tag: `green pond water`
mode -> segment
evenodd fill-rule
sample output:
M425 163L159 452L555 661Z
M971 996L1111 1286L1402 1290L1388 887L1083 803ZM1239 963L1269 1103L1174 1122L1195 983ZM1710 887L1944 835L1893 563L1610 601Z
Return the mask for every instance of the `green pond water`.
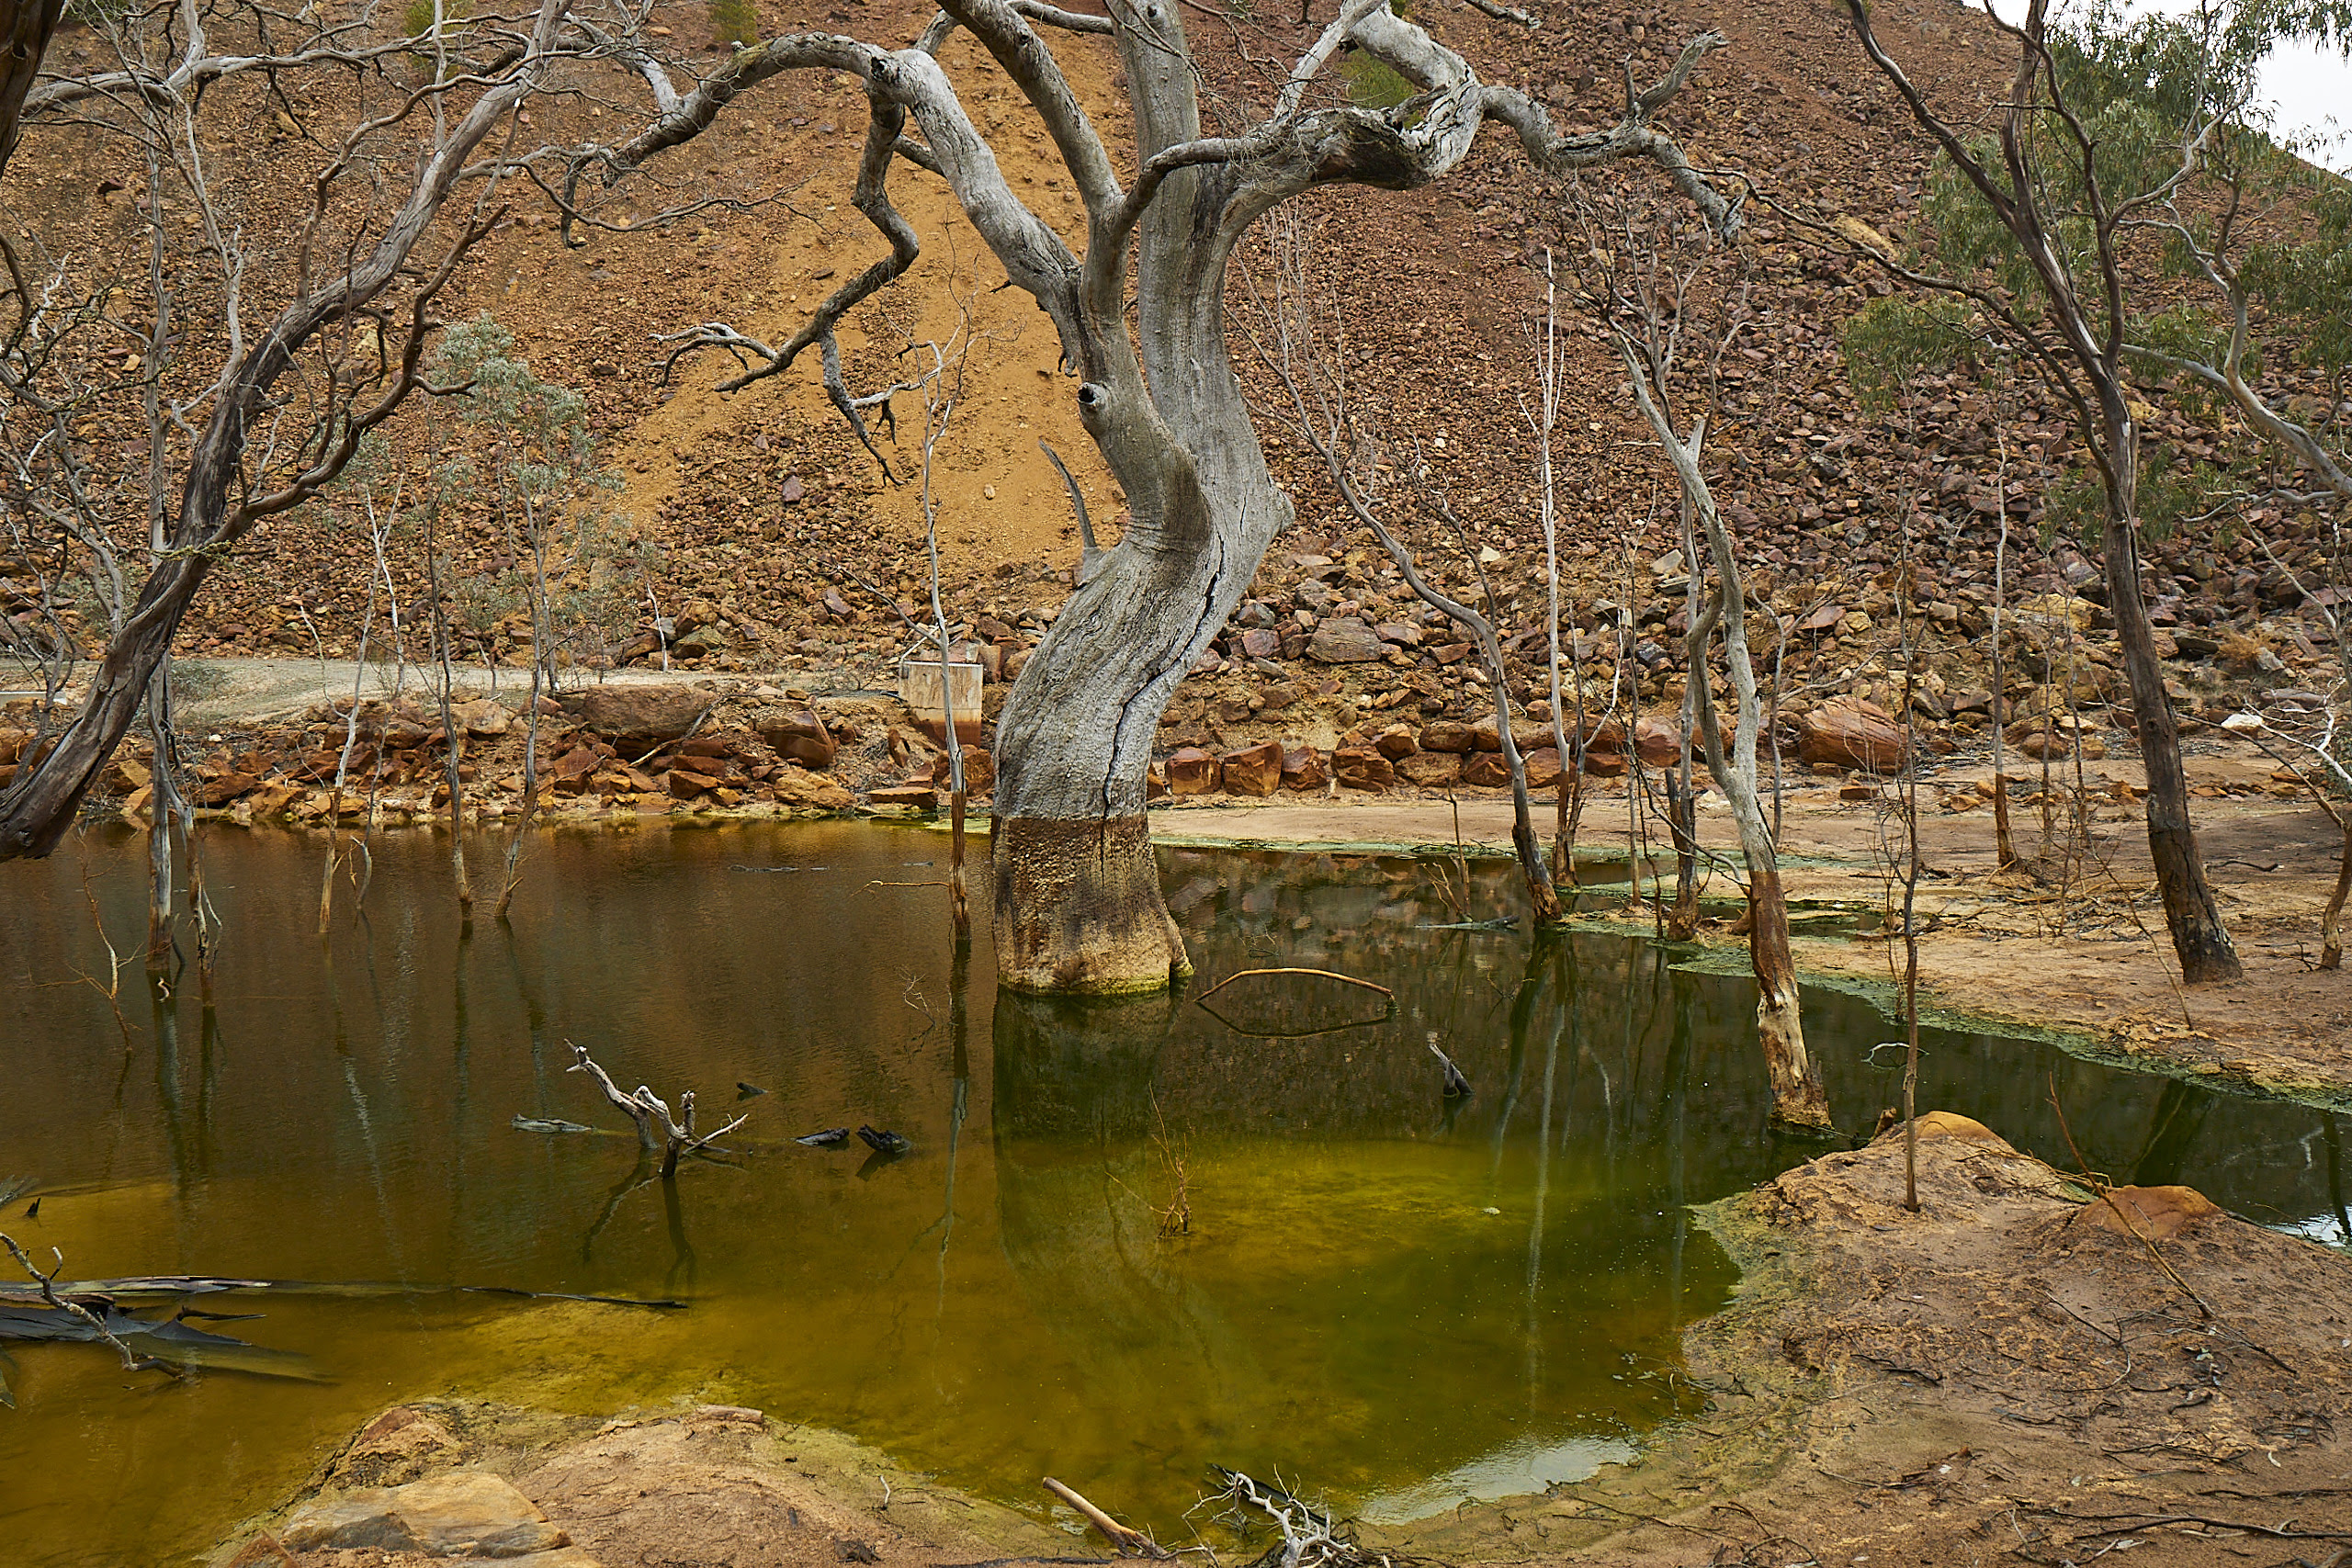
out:
M0 867L0 1177L39 1179L39 1215L9 1202L0 1225L73 1278L171 1272L401 1283L399 1295L207 1300L266 1317L216 1328L307 1359L314 1382L211 1371L182 1382L124 1373L97 1346L17 1345L0 1421L0 1560L30 1565L182 1563L287 1491L375 1409L404 1399L464 1393L582 1413L716 1399L846 1431L942 1482L1046 1515L1038 1477L1052 1472L1171 1540L1212 1462L1281 1474L1360 1516L1398 1521L1583 1475L1698 1405L1677 1374L1679 1329L1725 1301L1735 1275L1687 1210L1765 1179L1812 1151L1771 1137L1746 981L1680 972L1651 943L1455 929L1432 867L1400 859L1163 850L1164 881L1203 978L1178 997L1081 1005L997 996L984 932L959 990L939 886L944 860L944 838L874 824L550 832L537 840L512 922L457 934L443 839L398 834L379 843L364 919L315 934L319 845L297 835L223 831L206 840L208 886L225 927L211 1010L128 968L110 1001L100 925L127 953L143 931L140 838L96 831L43 862ZM2336 1132L2323 1114L2110 1070L2033 1043L1928 1031L1920 1103L1974 1114L2030 1150L2065 1157L2045 1086L2053 1077L2087 1159L2121 1179L2189 1182L2250 1216L2340 1242L2344 1226ZM615 1126L563 1043L588 1044L625 1087L697 1088L709 1115L760 1085L734 1157L641 1187L633 1138L519 1132L517 1113ZM1816 990L1805 1016L1841 1126L1867 1128L1898 1092L1890 1026L1863 1002ZM905 1133L914 1150L890 1163L785 1142L811 1130L864 1123ZM1396 1002L1323 980L1243 980L1201 1007L1203 985L1242 968L1324 965L1391 987ZM452 1284L688 1300L675 1313L446 1292ZM1515 908L1508 864L1473 867L1479 914ZM1446 1101L1430 1041L1458 1061L1476 1092ZM1179 1189L1180 1158L1190 1233L1158 1234Z

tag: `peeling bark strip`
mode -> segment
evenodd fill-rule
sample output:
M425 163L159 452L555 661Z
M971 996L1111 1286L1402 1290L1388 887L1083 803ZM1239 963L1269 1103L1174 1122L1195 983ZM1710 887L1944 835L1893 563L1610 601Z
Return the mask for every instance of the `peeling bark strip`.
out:
M1464 59L1379 0L1349 0L1278 88L1269 115L1238 136L1203 136L1196 73L1177 0L1138 0L1084 29L1110 31L1129 80L1135 128L1129 187L1036 27L1075 26L1075 18L1023 0L950 0L914 47L893 51L830 33L783 36L744 51L687 95L655 87L658 113L633 141L589 155L614 179L702 133L735 96L789 70L838 69L862 77L877 118L861 164L858 205L893 253L843 285L786 344L771 351L721 322L684 335L757 361L742 380L778 371L917 256L913 237L887 196L888 161L901 157L940 175L1007 274L1053 321L1087 428L1129 501L1131 525L1055 622L1017 681L998 722L996 932L1001 980L1022 991L1155 989L1188 968L1161 900L1142 814L1152 747L1167 700L1238 602L1292 506L1273 482L1227 353L1225 274L1235 245L1257 220L1293 196L1332 183L1412 189L1447 175L1490 122L1510 129L1535 165L1555 175L1626 156L1650 159L1726 238L1739 228L1739 213L1650 122L1721 38L1705 33L1607 130L1564 135L1525 93L1484 83ZM936 54L956 29L968 29L1018 88L1055 147L1087 209L1088 244L1081 258L1012 191ZM1408 110L1306 107L1307 86L1346 47L1376 58L1421 89ZM848 412L847 389L828 384Z
M994 855L998 867L994 931L1001 983L1027 992L1111 994L1157 990L1193 972L1179 931L1162 901L1145 818L1137 815L1070 820L998 817L994 830Z

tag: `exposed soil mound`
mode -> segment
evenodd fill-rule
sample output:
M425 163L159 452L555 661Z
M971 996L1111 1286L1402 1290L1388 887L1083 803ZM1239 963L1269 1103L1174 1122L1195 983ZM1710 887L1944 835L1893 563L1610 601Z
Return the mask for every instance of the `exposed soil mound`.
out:
M1961 1117L1927 1117L1918 1148L1919 1213L1905 1210L1900 1131L1860 1151L1826 1156L1708 1210L1709 1224L1747 1271L1739 1299L1687 1336L1691 1376L1713 1393L1709 1410L1643 1464L1522 1508L1500 1506L1417 1546L1495 1556L1608 1537L1585 1561L1614 1564L2077 1562L2124 1550L2137 1564L2335 1562L2352 1543L2351 1444L2336 1419L2352 1403L2352 1267L2323 1247L2235 1219L2188 1189L2114 1189L2115 1207Z

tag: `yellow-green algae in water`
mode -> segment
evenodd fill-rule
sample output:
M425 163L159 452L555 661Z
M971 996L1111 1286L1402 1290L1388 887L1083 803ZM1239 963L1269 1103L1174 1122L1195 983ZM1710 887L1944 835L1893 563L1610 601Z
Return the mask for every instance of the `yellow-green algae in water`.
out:
M1216 998L1224 1021L1181 996L1071 1003L993 995L984 944L957 987L939 890L868 886L937 879L929 835L839 826L539 838L513 923L457 937L441 840L383 840L364 920L315 938L316 846L293 835L223 834L206 846L227 938L210 1010L185 981L152 997L128 976L121 1016L75 976L105 963L81 893L85 867L118 946L141 923L138 840L97 835L47 863L0 866L0 1047L13 1091L0 1105L0 1172L45 1183L37 1220L12 1204L5 1226L76 1277L170 1271L409 1284L408 1295L206 1300L266 1316L219 1329L309 1357L323 1382L126 1374L91 1346L18 1346L0 1434L0 1507L14 1562L110 1564L183 1562L287 1491L367 1415L398 1399L463 1393L586 1414L684 1398L725 1399L847 1431L949 1483L1042 1512L1037 1477L1055 1472L1171 1538L1211 1462L1272 1471L1367 1516L1398 1518L1571 1477L1693 1406L1675 1374L1679 1327L1724 1300L1732 1272L1686 1208L1747 1186L1799 1155L1767 1136L1744 984L1675 973L1639 942L1429 930L1453 919L1427 870L1407 860L1168 852L1168 892L1204 976L1283 963L1323 964L1391 986L1397 1007L1322 982L1243 981ZM2043 1134L2042 1072L2054 1071L2087 1154L2105 1168L2194 1181L2241 1208L2295 1220L2328 1212L2307 1159L2312 1113L2218 1100L2069 1060L1935 1033L1922 1092L2032 1145ZM701 1089L706 1126L758 1085L738 1156L645 1184L632 1139L517 1132L514 1114L611 1122L563 1044L586 1043L626 1086ZM1845 998L1820 998L1806 1017L1841 1122L1867 1126L1890 1087L1868 1058L1881 1021ZM796 1134L864 1123L904 1132L915 1151L897 1162L790 1145ZM450 1283L690 1300L684 1313L448 1293ZM1477 1085L1469 1101L1441 1098L1432 1038ZM1515 890L1500 867L1477 872L1480 907L1506 913ZM1181 1192L1190 1230L1160 1234Z

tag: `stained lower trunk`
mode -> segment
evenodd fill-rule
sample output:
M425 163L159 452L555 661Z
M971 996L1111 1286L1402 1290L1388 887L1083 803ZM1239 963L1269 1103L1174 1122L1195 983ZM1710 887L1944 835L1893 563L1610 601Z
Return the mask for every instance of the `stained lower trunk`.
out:
M2330 900L2323 913L2321 923L2322 949L2318 968L2324 971L2341 969L2343 953L2341 919L2348 897L2352 897L2352 821L2344 827L2344 841L2338 874Z
M1776 865L1750 861L1748 866L1751 959L1757 983L1758 1038L1773 1094L1773 1120L1786 1125L1822 1132L1834 1128L1820 1075L1806 1048L1800 1015L1800 991L1792 956L1785 899Z
M1695 794L1688 781L1686 761L1661 773L1668 796L1668 821L1676 852L1677 887L1673 903L1667 915L1663 932L1671 940L1689 941L1695 935L1698 923L1698 890Z
M2197 845L2176 720L2166 694L2139 582L2135 534L2128 513L2117 508L2105 534L2106 581L2132 694L2147 784L2146 821L2150 849L2167 925L2186 983L2235 980L2244 971L2218 910Z
M1157 990L1192 972L1181 935L1163 901L1145 818L1140 814L1072 820L1020 817L998 818L994 829L996 884L993 927L1000 982L1019 991L1106 994Z

